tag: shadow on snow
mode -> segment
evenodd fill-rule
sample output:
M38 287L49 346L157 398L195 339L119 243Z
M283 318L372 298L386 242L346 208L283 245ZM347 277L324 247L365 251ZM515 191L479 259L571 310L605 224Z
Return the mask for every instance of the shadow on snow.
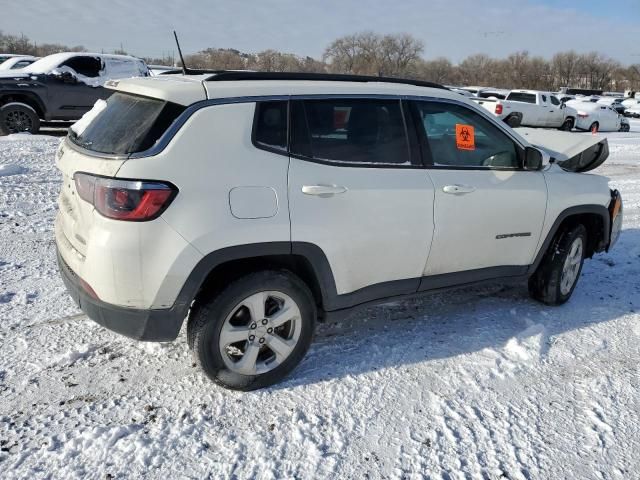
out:
M338 325L320 325L310 350L301 364L285 381L270 389L281 389L379 370L452 357L485 349L501 349L510 338L518 337L532 325L540 326L532 332L543 331L546 339L541 354L546 352L551 337L597 323L609 321L640 309L640 229L628 229L623 231L618 242L610 252L598 254L585 262L580 281L568 303L558 307L550 307L531 300L528 296L526 285L510 286L490 285L431 294L419 298L373 307L355 314Z

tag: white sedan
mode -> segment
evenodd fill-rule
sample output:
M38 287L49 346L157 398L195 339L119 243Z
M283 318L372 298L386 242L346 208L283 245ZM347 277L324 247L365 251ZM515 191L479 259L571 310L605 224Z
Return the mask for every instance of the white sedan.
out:
M640 103L636 103L629 107L625 110L625 115L631 117L636 118L640 118Z
M577 111L575 128L587 131L619 131L621 127L621 117L611 106L598 103L594 103L589 101L573 100L567 102L567 105L572 107Z

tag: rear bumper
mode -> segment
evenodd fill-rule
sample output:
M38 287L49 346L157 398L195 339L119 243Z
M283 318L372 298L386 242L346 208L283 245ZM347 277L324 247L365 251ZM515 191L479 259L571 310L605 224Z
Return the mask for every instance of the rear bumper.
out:
M134 339L145 341L171 341L177 338L184 319L184 310L176 308L162 309L137 309L122 307L106 303L88 294L82 286L77 275L66 263L58 251L57 255L60 272L64 283L70 295L82 311L91 319L105 328Z

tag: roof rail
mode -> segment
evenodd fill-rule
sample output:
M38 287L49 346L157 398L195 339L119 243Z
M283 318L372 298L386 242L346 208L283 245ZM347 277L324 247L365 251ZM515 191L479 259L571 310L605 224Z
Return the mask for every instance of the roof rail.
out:
M410 85L424 87L444 89L448 89L440 84L418 80L400 78L342 74L313 73L305 72L269 72L247 71L220 71L205 80L210 81L229 81L252 80L293 80L316 81L358 82L378 82Z
M193 75L212 74L216 74L228 72L227 70L205 69L193 69L189 68L187 71L186 75ZM178 74L184 74L182 68L174 68L167 70L163 71L160 75Z

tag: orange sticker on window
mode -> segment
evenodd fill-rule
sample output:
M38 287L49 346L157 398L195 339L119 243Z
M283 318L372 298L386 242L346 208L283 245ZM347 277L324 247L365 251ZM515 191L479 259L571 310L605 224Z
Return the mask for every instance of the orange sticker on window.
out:
M469 125L461 124L456 124L456 145L458 149L463 150L475 150L475 138L474 127Z

